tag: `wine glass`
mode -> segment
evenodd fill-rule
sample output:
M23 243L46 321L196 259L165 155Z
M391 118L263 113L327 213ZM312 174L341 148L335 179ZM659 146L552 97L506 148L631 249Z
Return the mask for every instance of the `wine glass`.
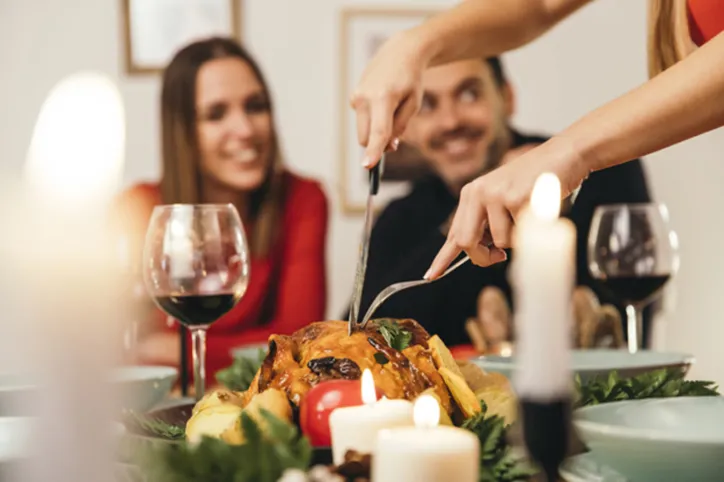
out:
M652 203L600 205L594 213L588 240L588 259L590 271L593 277L601 282L603 289L626 305L628 344L629 353L636 353L641 346L642 311L646 305L654 299L677 270L679 265L677 236L669 226L668 210L665 205Z
M197 402L203 396L205 388L205 361L206 333L209 326L234 307L246 291L250 274L248 247L241 220L235 207L230 204L176 204L155 206L147 232L143 257L143 273L146 286L155 303L168 315L191 330L195 395ZM187 367L181 366L183 372Z

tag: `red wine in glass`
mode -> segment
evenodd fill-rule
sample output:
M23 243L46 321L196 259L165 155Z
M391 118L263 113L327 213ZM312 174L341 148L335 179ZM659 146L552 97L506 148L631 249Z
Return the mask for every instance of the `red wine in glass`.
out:
M147 232L143 258L143 275L148 292L160 309L191 331L195 394L197 401L204 395L206 378L205 365L206 331L211 325L236 305L245 293L250 275L248 247L241 220L236 209L230 204L176 204L157 206L153 211ZM182 374L186 368L182 357Z
M218 294L191 295L171 296L160 296L155 298L156 303L169 315L178 320L184 325L189 327L200 326L207 326L211 324L233 308L240 299L239 293L222 293Z
M640 335L642 327L642 312L645 306L658 296L678 268L677 237L669 225L668 211L664 205L652 203L622 204L599 206L594 213L588 239L588 262L592 276L600 282L603 289L626 307L629 352L636 353L640 347Z

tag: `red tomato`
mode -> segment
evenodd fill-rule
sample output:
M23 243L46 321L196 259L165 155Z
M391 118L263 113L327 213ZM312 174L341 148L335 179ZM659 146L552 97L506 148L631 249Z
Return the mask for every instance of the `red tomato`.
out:
M329 415L335 408L350 406L362 405L361 390L361 380L330 380L318 384L309 390L300 403L299 417L302 433L307 436L314 447L331 447L331 438L329 424ZM381 396L378 389L378 399Z

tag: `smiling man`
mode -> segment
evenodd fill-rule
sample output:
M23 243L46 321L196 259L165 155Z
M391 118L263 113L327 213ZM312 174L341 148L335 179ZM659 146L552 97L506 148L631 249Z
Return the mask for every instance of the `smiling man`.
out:
M424 95L420 111L410 122L402 140L428 163L431 174L415 181L409 194L390 203L381 214L373 228L362 306L362 314L377 294L385 287L395 282L420 279L445 240L448 223L457 205L460 190L468 182L536 145L546 141L546 137L525 135L509 126L515 105L514 90L507 80L500 59L466 60L429 69L423 76ZM477 315L477 300L484 287L493 286L502 289L510 301L510 289L507 278L507 262L483 269L467 263L449 276L428 285L396 294L381 306L375 317L414 318L432 333L437 333L449 345L470 343L465 330L465 320ZM565 205L562 214L574 222L577 229L577 283L594 289L603 302L613 302L593 282L587 268L586 240L595 208L603 204L646 202L650 200L641 161L635 161L591 174L576 195L573 205ZM507 257L515 256L510 250L506 250Z

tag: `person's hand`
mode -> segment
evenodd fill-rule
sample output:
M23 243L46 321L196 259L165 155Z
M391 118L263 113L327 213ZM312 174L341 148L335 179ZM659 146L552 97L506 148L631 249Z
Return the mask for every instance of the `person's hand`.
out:
M399 139L410 119L419 109L422 95L421 80L422 74L429 61L428 57L423 53L419 42L414 36L414 30L399 33L386 41L366 67L361 79L350 100L351 105L356 113L358 141L365 148L365 156L362 162L364 166L370 168L377 164L385 151L398 149Z
M535 183L540 174L550 172L558 176L561 183L561 195L563 199L580 185L589 172L581 158L567 141L555 139L526 152L487 174L480 177L463 187L458 207L446 240L425 276L428 279L435 279L455 260L461 251L465 251L476 265L483 267L506 260L506 255L502 248L511 248L514 222L520 211L528 202ZM483 242L486 226L489 230L494 246L489 248Z

